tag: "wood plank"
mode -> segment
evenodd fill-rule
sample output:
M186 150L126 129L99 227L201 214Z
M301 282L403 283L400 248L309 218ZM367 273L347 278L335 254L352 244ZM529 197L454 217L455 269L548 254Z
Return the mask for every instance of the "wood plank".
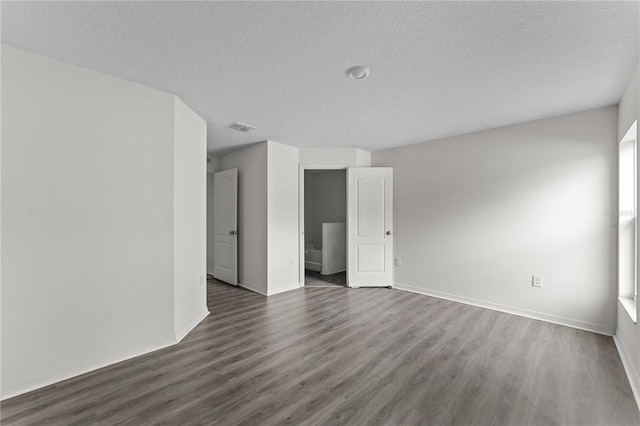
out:
M208 305L212 313L179 344L1 402L2 425L47 424L237 424L330 425L351 424L386 425L409 424L640 424L640 416L612 338L605 336L434 298L388 289L351 289L339 287L307 287L267 298L211 279L208 283Z

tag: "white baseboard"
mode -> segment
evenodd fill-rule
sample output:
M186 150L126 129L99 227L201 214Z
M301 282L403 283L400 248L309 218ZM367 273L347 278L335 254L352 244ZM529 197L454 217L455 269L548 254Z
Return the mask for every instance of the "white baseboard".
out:
M293 290L299 289L301 288L300 283L296 282L279 289L278 289L274 291L270 291L268 292L268 296L270 296Z
M95 360L90 367L84 368L52 378L48 377L28 377L28 384L26 380L22 387L19 383L16 387L20 389L0 396L2 401L51 385L106 367L150 353L168 347L172 346L178 343L210 313L206 310L196 316L175 333L175 340L167 341L154 345L150 345L143 349L131 352L127 354L108 360ZM31 383L37 383L35 386Z
M630 356L624 343L617 335L613 335L613 339L620 355L621 360L629 381L634 397L640 411L640 377L637 372L632 361Z
M262 295L265 296L270 296L284 292L300 288L300 284L296 282L283 288L277 290L273 292L265 291L259 286L255 284L245 281L241 281L243 282L239 282L239 286Z
M178 330L175 333L176 343L178 343L205 318L211 313L206 309L204 311L195 316Z
M609 336L613 336L614 330L608 327L602 325L545 313L520 308L472 298L465 297L438 291L430 290L396 282L394 286L395 289L416 293L452 301L494 310L506 313L543 321L601 334Z
M268 295L261 287L256 284L245 281L239 281L238 285L251 291L255 292L264 296Z
M69 373L57 375L55 378L45 377L32 377L28 378L28 382L38 384L17 384L15 387L20 389L2 395L0 398L2 401L45 387L100 369L156 351L176 344L177 342L172 339L171 341L166 341L162 343L155 345L114 358L110 360L103 360L97 361L90 367L82 368Z
M323 271L319 272L322 274L320 275L330 275L346 271L346 268L342 268L342 269L333 270Z

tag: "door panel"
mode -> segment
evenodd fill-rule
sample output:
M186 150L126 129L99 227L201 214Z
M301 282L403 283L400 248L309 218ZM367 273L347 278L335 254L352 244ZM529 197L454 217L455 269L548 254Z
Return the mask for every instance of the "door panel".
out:
M347 275L348 285L352 287L371 286L393 286L393 168L375 168L351 168L347 169L348 193L348 227L347 234L348 268Z
M384 217L385 213L384 204L385 179L379 176L374 175L370 176L366 176L357 180L357 192L358 196L357 215L357 237L382 237L385 231L385 224Z
M383 243L379 245L361 245L357 246L357 255L358 265L357 270L361 272L384 272L384 263L385 247Z
M214 207L215 211L214 224L214 277L219 280L235 285L237 285L237 177L237 169L231 169L215 173L214 180Z

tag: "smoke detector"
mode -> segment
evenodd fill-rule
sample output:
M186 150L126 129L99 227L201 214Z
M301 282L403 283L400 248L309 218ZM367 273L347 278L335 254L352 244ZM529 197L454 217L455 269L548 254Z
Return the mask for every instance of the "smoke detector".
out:
M243 132L247 132L253 130L257 129L256 128L252 126L238 122L235 122L225 127Z
M369 74L370 73L370 69L366 67L362 66L353 66L346 71L347 76L352 79L358 80L366 78Z

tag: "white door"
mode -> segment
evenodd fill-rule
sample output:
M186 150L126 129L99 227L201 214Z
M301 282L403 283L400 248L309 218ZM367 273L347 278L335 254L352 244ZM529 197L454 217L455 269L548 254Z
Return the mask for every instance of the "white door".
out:
M237 217L237 168L227 170L215 173L214 178L214 271L213 275L217 279L234 285L238 285L237 274L237 246L238 242Z
M370 168L347 168L348 195L347 212L347 255L348 259L347 276L347 282L350 287L376 287L393 285L393 169L385 167L374 167Z

